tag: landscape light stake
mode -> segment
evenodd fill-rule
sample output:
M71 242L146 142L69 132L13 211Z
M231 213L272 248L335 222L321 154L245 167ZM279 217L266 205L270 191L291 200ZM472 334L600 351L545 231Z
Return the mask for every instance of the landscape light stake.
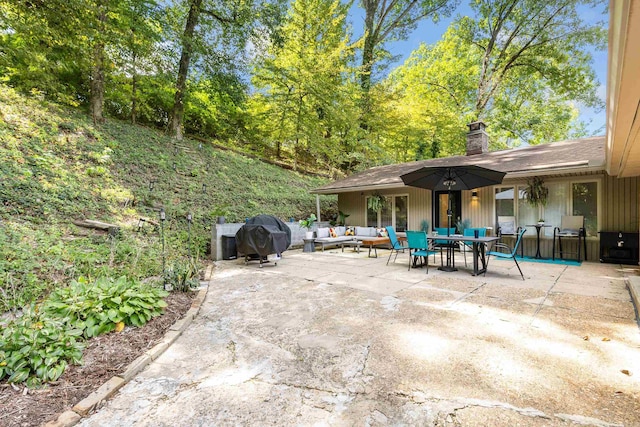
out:
M188 228L188 248L189 258L191 262L192 260L192 253L191 234L192 214L188 212L187 216Z
M204 182L202 185L202 192L206 194L207 186Z
M153 191L155 183L155 180L150 180L149 185L149 191Z
M165 245L164 228L164 222L166 218L164 209L162 208L160 211L161 238L162 244L162 268L163 284L163 288L167 291L166 268Z
M177 165L174 161L172 168L173 166L173 170L176 171L177 171Z

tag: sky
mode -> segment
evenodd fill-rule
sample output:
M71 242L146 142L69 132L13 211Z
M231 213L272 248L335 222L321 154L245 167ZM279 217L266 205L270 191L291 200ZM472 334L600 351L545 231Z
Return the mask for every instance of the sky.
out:
M423 20L407 40L388 44L387 47L393 55L397 55L398 59L390 70L402 64L410 55L412 51L418 48L421 43L433 44L440 40L453 20L458 16L473 16L473 10L468 6L469 0L462 0L460 5L450 17L442 19L437 23L427 20ZM604 135L606 118L604 109L599 112L581 105L576 105L580 113L579 119L590 123L587 128L591 135ZM593 61L592 66L596 73L600 85L598 94L604 102L606 95L607 55L607 50L603 51L592 51ZM602 1L602 5L592 9L584 7L580 10L585 20L592 22L600 20L608 21L608 15L602 15L602 11L606 10L609 1ZM354 3L350 18L355 36L359 36L362 32L364 18L360 8Z

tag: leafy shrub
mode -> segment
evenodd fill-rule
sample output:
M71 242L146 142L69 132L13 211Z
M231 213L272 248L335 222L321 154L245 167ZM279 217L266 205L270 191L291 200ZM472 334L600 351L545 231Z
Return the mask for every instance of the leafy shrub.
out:
M68 287L58 289L51 293L49 297L43 305L42 310L53 317L63 318L70 328L80 330L84 336L88 338L114 330L119 323L141 327L152 318L161 314L163 309L167 304L161 299L169 294L165 291L123 276L117 279L102 277L91 283L83 277L75 281Z
M165 279L167 284L175 291L185 292L198 287L199 283L198 277L199 271L195 263L189 260L184 261L180 260L176 260L167 270L165 273Z
M0 337L0 381L8 376L8 382L20 383L26 381L30 388L39 386L43 382L57 380L64 371L68 363L77 364L81 363L84 344L81 339L82 331L65 325L63 320L54 318L46 313L38 312L32 307L26 310L22 316L6 325Z

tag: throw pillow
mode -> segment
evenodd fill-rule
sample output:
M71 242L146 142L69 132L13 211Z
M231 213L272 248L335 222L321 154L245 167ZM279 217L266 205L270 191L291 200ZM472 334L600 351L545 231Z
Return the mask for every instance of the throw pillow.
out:
M379 237L388 237L387 230L384 228L377 228L376 231L376 236Z
M354 236L355 234L355 228L353 227L347 227L345 231L345 236Z
M329 228L329 236L333 238L337 237L337 234L335 229L333 228Z

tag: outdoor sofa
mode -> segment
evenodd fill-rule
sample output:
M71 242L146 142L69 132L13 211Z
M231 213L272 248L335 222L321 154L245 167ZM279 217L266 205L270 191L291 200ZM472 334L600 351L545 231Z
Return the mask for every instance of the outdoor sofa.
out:
M321 245L324 252L325 246L338 246L346 242L357 240L368 239L378 237L388 237L385 229L379 229L375 227L345 226L338 226L334 227L321 227L317 229L315 243Z

